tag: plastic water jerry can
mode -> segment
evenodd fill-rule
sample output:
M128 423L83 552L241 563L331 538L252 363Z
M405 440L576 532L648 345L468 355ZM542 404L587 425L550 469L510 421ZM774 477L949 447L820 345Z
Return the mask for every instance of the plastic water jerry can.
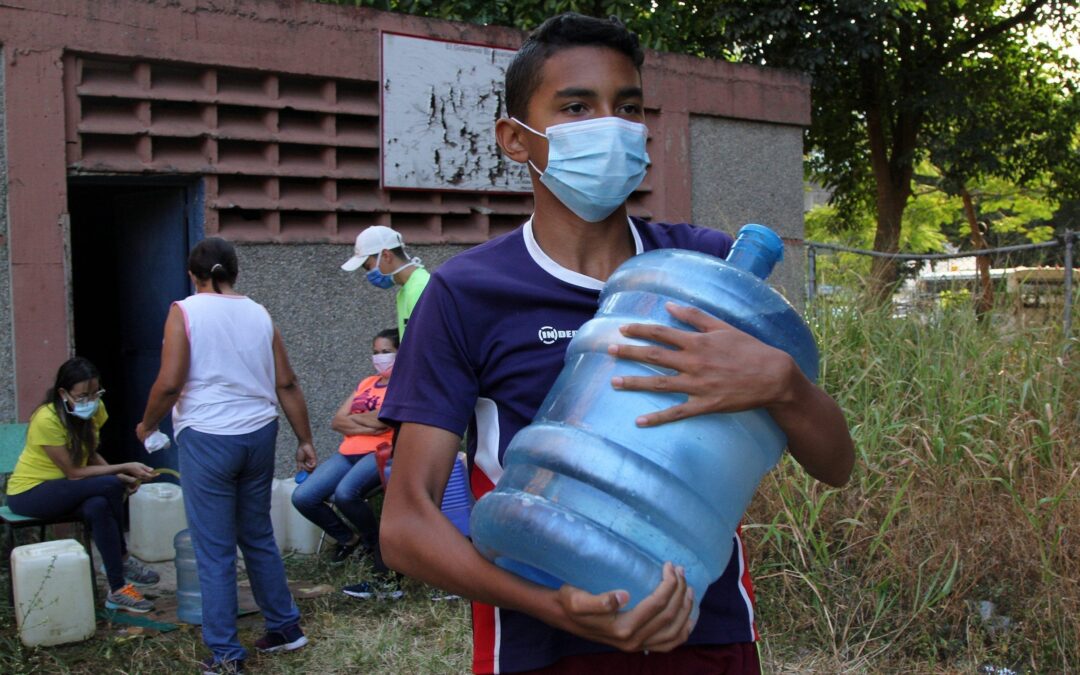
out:
M151 483L142 485L128 500L130 524L128 549L138 558L148 562L154 562L172 560L174 553L173 539L179 531L188 528L184 507L183 494L180 486L168 483Z
M275 540L280 551L293 551L304 554L312 554L318 552L323 532L319 527L301 514L292 504L292 495L298 485L295 477L285 479L274 479L272 485L271 516Z
M794 308L764 282L782 255L783 243L774 232L758 224L744 226L726 260L690 251L662 249L635 256L619 267L604 285L597 314L579 330L567 348L564 367L532 423L513 438L504 456L504 472L494 490L476 502L471 519L472 538L479 552L494 563L535 582L555 588L567 583L596 594L622 588L630 593L629 609L658 586L666 560L682 566L695 593L695 616L708 586L719 578L732 559L735 530L762 476L777 463L788 440L764 409L692 417L651 428L638 428L635 418L685 402L685 394L614 390L610 383L613 376L650 376L664 373L663 369L608 355L610 343L649 344L622 336L618 327L631 323L649 323L694 330L676 321L665 308L666 301L696 307L791 355L809 379L817 380L818 354L811 332Z
M16 622L21 640L26 646L48 646L80 641L90 638L95 634L95 616L89 556L81 544L71 538L15 547L11 554L11 567L14 596Z
M287 524L288 520L288 513L291 508L291 490L287 490L286 481L274 478L272 482L271 493L271 519L274 538L280 552L285 552L288 542Z

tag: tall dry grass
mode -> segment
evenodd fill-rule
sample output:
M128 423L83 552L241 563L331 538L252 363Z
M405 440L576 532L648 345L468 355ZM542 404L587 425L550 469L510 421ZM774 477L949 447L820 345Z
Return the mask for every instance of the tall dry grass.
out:
M777 670L887 672L971 672L990 666L1025 672L1052 673L1080 671L1080 388L1075 352L1070 356L1059 330L1048 328L1007 329L974 321L969 308L955 307L929 319L894 319L884 312L811 311L823 358L822 383L845 410L857 448L857 466L849 485L838 491L813 481L789 458L765 479L748 516L748 533L767 657ZM980 601L994 602L995 614L985 621L978 612Z

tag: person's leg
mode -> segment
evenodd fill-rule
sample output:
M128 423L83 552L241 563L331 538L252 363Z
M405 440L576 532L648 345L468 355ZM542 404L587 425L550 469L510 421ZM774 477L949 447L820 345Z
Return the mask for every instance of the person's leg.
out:
M219 662L246 659L246 651L240 644L236 625L237 609L237 582L236 562L237 528L235 517L237 499L237 477L243 464L244 449L234 440L240 437L205 434L190 428L183 430L178 437L181 483L184 494L184 504L196 559L202 602L202 632L204 642Z
M334 492L334 504L357 529L366 546L373 550L378 544L378 523L365 497L380 484L380 480L374 453L369 453L359 457L348 472L339 482Z
M122 559L125 549L122 530L122 512L125 487L123 482L113 474L74 480L60 479L47 481L25 492L8 496L8 505L15 513L36 518L49 519L77 512L90 526L93 539L101 555L105 568L110 590L114 591L125 586ZM117 505L119 505L119 521L117 517Z
M254 597L263 615L268 631L279 631L299 624L300 614L288 588L284 565L274 540L270 516L271 484L273 478L276 438L278 424L276 420L258 431L238 437L245 445L246 462L238 475L238 491L233 513L238 524L238 541L243 554Z
M340 544L347 544L353 540L354 534L327 502L334 493L339 483L353 467L349 457L336 453L319 464L303 483L298 485L292 495L292 503L299 512L322 529Z
M90 524L92 538L101 556L105 569L110 591L116 591L124 587L126 583L123 571L122 546L123 536L118 525L114 519L108 500L102 496L95 496L87 499L79 507L80 515Z

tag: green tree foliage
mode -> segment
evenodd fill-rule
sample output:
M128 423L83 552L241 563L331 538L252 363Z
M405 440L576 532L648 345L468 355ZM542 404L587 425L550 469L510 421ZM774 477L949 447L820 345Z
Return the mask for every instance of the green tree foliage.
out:
M839 213L851 217L872 203L875 220L874 250L899 251L904 213L915 191L915 169L921 159L933 154L947 178L950 193L957 194L967 181L984 176L1006 178L1023 185L1048 174L1069 179L1076 162L1075 134L1078 118L1076 67L1059 48L1034 39L1036 27L1055 27L1061 35L1075 37L1079 24L1074 3L1061 0L820 0L749 0L721 5L720 18L740 57L758 64L802 69L812 74L814 122L807 138L811 171L834 192ZM884 258L873 264L872 289L883 296L897 277L897 265ZM1055 188L1072 188L1071 179L1056 181Z
M716 46L723 44L721 27L709 6L716 3L695 1L687 2L643 2L631 0L318 0L334 4L359 6L469 23L513 27L527 31L536 27L546 19L559 13L571 11L598 17L617 16L639 35L643 45L652 49L705 56L727 56L726 52L717 51Z

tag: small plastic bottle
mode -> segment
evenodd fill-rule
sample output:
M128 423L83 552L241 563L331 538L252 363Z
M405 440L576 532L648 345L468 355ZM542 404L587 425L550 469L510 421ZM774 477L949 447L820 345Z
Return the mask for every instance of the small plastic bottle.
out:
M669 301L700 309L790 354L808 377L817 380L818 354L811 332L794 308L764 282L782 256L783 243L773 231L756 224L743 227L726 261L706 254L674 249L655 250L629 259L606 282L596 316L581 327L568 347L564 368L531 424L515 436L504 455L504 472L495 489L479 500L472 511L471 532L477 551L499 566L554 589L565 583L596 593L622 588L630 593L629 609L654 590L667 560L684 567L698 604L709 585L720 577L732 557L735 529L762 477L778 462L787 440L764 409L697 416L646 429L636 426L637 417L685 402L685 394L614 390L610 383L613 376L649 376L668 372L644 363L613 358L607 351L611 343L648 344L622 336L619 327L631 323L650 323L694 330L674 320L664 305Z

